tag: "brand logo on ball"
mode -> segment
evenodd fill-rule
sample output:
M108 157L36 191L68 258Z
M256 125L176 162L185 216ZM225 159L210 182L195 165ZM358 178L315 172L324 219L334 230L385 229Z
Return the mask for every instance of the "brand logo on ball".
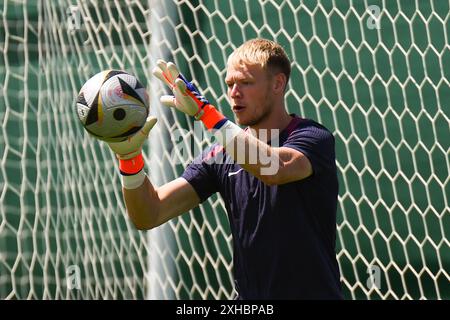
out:
M116 96L122 99L124 95L123 96L123 91L121 87L122 86L117 86L115 87L114 87L112 91L114 94Z

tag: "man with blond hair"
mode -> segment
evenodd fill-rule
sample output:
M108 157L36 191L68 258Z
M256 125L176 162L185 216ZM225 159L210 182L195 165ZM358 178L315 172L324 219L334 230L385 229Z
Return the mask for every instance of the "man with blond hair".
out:
M233 52L228 61L226 79L229 100L237 123L247 128L242 129L224 116L200 94L196 87L182 76L174 64L159 60L153 74L172 89L173 95L161 97L161 102L201 121L219 140L190 164L181 177L159 187L153 186L145 173L141 147L157 119L150 117L141 131L127 141L109 144L120 160L120 168L123 178L123 192L129 216L138 229L145 230L153 228L197 206L218 191L224 199L233 237L234 276L239 299L341 299L340 275L335 253L336 215L338 187L333 136L324 126L286 111L284 97L291 70L289 59L281 46L267 39L252 39Z

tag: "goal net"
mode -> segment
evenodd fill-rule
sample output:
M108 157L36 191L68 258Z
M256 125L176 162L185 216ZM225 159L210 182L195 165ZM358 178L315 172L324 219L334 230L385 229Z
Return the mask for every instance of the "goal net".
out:
M146 85L151 98L151 111L159 120L144 149L148 173L155 185L161 185L179 176L192 158L192 150L202 149L210 142L208 136L195 134L193 119L159 105L158 97L164 92L150 72L158 58L174 61L188 78L194 78L207 97L231 119L224 80L227 56L244 41L256 37L273 39L283 45L292 61L292 75L286 98L289 111L318 121L330 129L336 138L336 152L340 183L336 250L345 297L349 299L449 299L449 144L450 58L449 35L449 2L445 0L413 1L392 0L253 1L117 0L58 0L52 1L0 0L1 23L0 28L0 118L2 126L0 143L0 299L233 299L234 291L231 237L223 200L215 195L197 208L151 231L138 232L128 220L121 192L121 185L115 157L106 145L89 137L80 125L75 112L75 98L83 83L95 73L107 68L124 69L134 74Z

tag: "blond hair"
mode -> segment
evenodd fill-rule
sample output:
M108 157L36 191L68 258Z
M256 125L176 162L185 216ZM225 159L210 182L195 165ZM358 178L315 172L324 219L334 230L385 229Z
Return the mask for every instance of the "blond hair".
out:
M239 66L243 64L252 65L258 65L272 73L276 73L280 72L285 74L286 78L286 83L289 79L291 69L290 62L284 49L278 44L269 40L260 38L256 38L245 42L232 53L228 60L228 65Z

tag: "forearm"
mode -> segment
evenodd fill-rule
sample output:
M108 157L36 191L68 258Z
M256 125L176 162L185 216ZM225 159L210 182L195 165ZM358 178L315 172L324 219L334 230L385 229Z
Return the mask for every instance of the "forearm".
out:
M144 182L138 187L134 189L129 189L123 188L122 190L128 214L131 220L138 230L149 230L157 225L160 202L157 191L147 177L145 177Z
M266 136L264 131L259 131L259 140L253 132L244 131L232 122L228 120L216 129L214 134L219 142L224 146L228 155L238 164L244 169L268 185L279 185L303 179L312 174L312 165L304 154L291 148L278 147L279 130L270 130L271 135L270 138ZM272 141L270 146L264 141Z

